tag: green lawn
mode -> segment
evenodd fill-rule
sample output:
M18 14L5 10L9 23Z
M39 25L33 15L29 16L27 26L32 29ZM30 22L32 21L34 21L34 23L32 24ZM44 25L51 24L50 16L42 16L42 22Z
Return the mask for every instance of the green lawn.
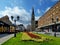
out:
M21 41L22 33L18 33L17 36L18 37L14 37L9 40L3 44L1 45L60 45L60 38L55 37L46 35L40 34L38 35L45 37L52 39L54 39L52 41L42 42L29 41Z

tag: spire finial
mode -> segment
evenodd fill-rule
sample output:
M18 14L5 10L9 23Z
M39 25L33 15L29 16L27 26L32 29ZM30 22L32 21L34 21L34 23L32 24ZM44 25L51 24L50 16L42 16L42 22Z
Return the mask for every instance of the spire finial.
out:
M32 13L34 16L34 7L32 7Z

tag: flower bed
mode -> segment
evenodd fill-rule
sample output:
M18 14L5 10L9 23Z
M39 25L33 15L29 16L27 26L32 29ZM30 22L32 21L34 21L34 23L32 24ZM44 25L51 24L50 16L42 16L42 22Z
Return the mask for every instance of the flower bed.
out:
M23 32L22 39L22 40L27 41L31 40L34 41L41 42L45 41L49 41L50 39L45 37L39 36L37 35L39 34L34 34L30 32Z
M41 39L41 37L37 35L33 34L29 32L25 32L32 38Z
M21 39L24 40L31 40L31 37L26 34L28 33L23 32L22 37Z

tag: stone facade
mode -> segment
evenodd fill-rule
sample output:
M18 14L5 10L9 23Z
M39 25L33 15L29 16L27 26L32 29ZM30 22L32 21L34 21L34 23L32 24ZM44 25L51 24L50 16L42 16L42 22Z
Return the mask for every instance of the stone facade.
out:
M58 21L57 24L60 23L60 1L59 1L54 5L52 5L54 6L50 8L44 15L39 18L38 23L38 28L45 27L50 25L54 25L54 23L52 22L52 18L53 18L55 22L57 17L58 17Z
M55 21L57 16L58 17L60 22L60 2L58 2L52 7L51 8L51 9L46 12L43 16L39 18L38 22L38 26L41 26L39 27L46 25L48 25L52 23L52 19L53 17Z

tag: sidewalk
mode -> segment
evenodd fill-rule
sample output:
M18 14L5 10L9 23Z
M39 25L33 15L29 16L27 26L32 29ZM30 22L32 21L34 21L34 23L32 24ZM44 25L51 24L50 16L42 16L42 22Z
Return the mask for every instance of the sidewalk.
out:
M51 36L55 36L54 35L55 32L46 32L48 33L42 32L36 32L34 33L42 34L46 34ZM56 32L56 37L59 37L60 39L60 32Z
M9 34L11 35L8 35L4 37L0 38L0 45L8 40L14 36L14 34Z

